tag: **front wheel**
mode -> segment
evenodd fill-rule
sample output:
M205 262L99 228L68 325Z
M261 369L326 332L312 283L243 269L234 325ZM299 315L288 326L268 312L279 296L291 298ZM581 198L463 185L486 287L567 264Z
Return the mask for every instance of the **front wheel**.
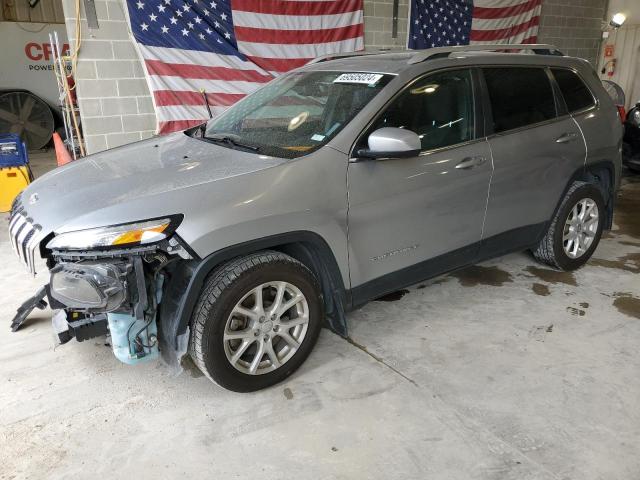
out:
M318 284L312 272L300 262L280 252L266 251L235 259L217 269L208 279L194 311L191 344L191 354L196 364L211 380L228 389L240 392L247 392L262 389L282 381L297 369L309 355L318 337L324 314Z
M584 182L574 182L567 192L545 236L533 252L536 259L551 266L565 271L574 270L585 264L594 252L600 240L602 233L605 211L604 201L600 190L597 186Z

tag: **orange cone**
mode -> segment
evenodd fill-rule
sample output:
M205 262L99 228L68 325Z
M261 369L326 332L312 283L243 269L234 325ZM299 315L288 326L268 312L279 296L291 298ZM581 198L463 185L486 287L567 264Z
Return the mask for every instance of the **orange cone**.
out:
M57 165L62 166L72 161L71 155L66 148L60 136L57 132L53 132L53 137L56 155Z

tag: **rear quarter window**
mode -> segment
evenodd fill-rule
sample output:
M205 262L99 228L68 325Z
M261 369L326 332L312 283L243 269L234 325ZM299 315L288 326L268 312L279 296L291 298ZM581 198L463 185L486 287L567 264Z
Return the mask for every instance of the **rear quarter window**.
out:
M565 101L568 111L573 112L585 109L595 105L595 101L591 92L579 76L573 71L565 69L552 69L553 75L560 89Z
M557 116L553 91L549 78L545 70L539 67L497 67L483 69L492 111L494 132L497 133L553 119Z

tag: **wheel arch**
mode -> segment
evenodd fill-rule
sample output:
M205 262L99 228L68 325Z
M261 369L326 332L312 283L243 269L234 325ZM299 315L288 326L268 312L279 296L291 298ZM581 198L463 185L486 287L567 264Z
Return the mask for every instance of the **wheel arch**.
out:
M323 300L329 328L342 336L347 337L346 311L350 305L350 300L336 259L329 245L319 234L308 231L296 231L252 240L218 250L200 261L183 262L181 266L174 271L172 278L168 285L159 309L159 325L165 358L171 364L180 359L171 357L184 353L186 346L184 339L197 301L207 277L219 266L234 258L265 250L274 250L287 254L307 266L316 276L321 286Z
M613 212L616 196L616 171L613 161L604 160L596 163L587 164L584 169L581 176L575 179L584 181L595 185L601 190L605 204L605 220L603 226L605 230L611 230L613 222Z
M575 181L581 181L595 185L601 190L605 204L606 209L605 214L605 221L603 226L605 230L611 229L613 220L613 210L615 201L616 189L616 172L614 163L609 160L600 161L588 164L576 170L567 183L560 197L554 210L551 219L553 219L557 213L567 192Z

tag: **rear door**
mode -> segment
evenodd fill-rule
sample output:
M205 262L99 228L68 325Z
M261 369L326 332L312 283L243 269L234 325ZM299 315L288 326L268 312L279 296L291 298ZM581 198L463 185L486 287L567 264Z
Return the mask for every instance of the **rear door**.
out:
M593 163L601 161L610 161L619 157L619 144L623 129L614 109L606 99L599 103L585 81L577 72L568 68L552 68L551 71L562 94L567 109L582 131L587 144L587 163ZM590 72L594 77L596 73Z
M585 143L579 128L554 93L554 86L548 69L541 67L488 67L483 69L486 92L486 105L491 114L487 116L490 144L494 165L483 238L483 256L488 256L517 248L530 246L534 243L552 216L569 179L575 171L584 165L586 152Z

